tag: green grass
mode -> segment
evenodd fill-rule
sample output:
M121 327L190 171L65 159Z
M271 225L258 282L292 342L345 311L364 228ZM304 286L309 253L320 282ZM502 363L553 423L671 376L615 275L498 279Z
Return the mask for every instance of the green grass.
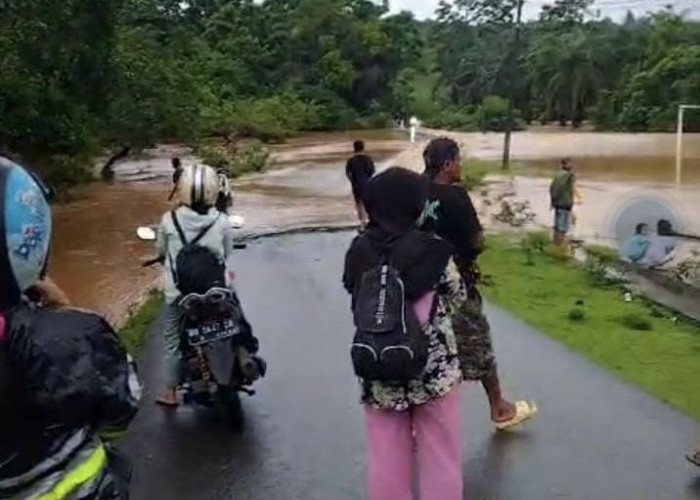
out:
M136 355L145 342L148 331L151 325L156 319L162 308L163 304L163 295L158 291L152 291L145 302L131 314L125 326L120 330L119 334L127 349L132 355Z
M650 304L640 298L626 303L621 288L594 286L589 276L580 266L538 252L531 255L532 263L528 266L526 255L519 243L504 236L490 236L487 241L488 248L481 259L482 271L488 276L489 286L482 287L485 295L493 302L598 364L649 393L700 420L700 327L680 320L675 322L661 314ZM572 314L573 309L582 310Z

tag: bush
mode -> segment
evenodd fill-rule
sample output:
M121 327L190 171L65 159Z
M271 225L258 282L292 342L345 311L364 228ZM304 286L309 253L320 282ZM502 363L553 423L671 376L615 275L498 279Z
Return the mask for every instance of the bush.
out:
M536 216L530 205L530 202L526 200L514 200L502 199L499 212L493 215L494 220L508 225L512 227L521 228L531 223L535 220Z
M447 109L440 112L438 115L430 117L426 120L425 125L430 128L464 131L478 131L479 129L476 117L471 113L466 110Z
M520 246L526 254L532 254L536 253L543 254L551 242L548 233L544 231L534 231L526 234L526 235L521 241Z
M653 328L651 322L647 319L640 316L634 313L628 313L628 314L621 316L618 320L619 323L628 328L633 330L642 331L651 331Z
M357 129L383 129L390 125L392 121L391 117L387 113L381 112L377 112L370 115L360 117L355 120L352 128Z
M591 278L594 285L601 286L610 286L620 283L622 276L617 276L612 272L617 270L619 259L617 252L612 249L598 245L591 245L586 248L586 258L584 268Z
M212 144L210 143L201 145L196 148L197 155L202 158L204 163L218 170L222 170L228 173L230 177L235 178L245 174L263 171L267 165L270 154L269 150L260 144L252 144L236 151L228 149L223 144Z
M477 110L476 115L477 122L480 130L485 131L505 131L508 117L507 115L508 101L498 96L487 96ZM517 110L513 110L513 130L523 130L525 126L521 118L521 113Z
M579 307L573 307L568 313L568 319L572 321L579 322L585 320L585 310Z
M91 159L87 156L79 156L75 157L66 155L53 155L46 160L45 168L46 172L44 179L46 183L54 189L59 199L67 199L69 188L79 185L86 184L93 179Z

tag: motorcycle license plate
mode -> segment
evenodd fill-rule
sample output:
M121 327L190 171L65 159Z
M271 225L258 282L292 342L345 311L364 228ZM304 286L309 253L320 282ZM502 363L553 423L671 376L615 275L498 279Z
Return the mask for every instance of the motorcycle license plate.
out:
M234 336L240 332L240 327L234 320L227 319L209 322L187 329L187 334L190 345L195 346L206 344L212 342L223 340Z

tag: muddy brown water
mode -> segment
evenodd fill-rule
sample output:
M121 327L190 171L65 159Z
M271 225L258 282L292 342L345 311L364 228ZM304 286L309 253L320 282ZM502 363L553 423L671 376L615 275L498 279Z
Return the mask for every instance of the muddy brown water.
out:
M185 148L174 146L161 146L117 165L115 183L96 183L76 191L76 201L55 208L55 238L50 272L77 305L95 309L107 315L110 320L119 322L124 319L130 306L138 302L148 290L159 285L161 269L142 269L139 263L153 254L153 244L136 239L135 230L140 225L157 224L161 216L170 206L166 199L170 186L170 156L179 155L185 163L196 161ZM283 145L273 147L273 168L268 172L247 177L236 182L236 197L234 211L245 214L247 231L268 231L308 225L351 223L355 221L354 209L344 172L344 160L350 153L352 140L362 137L367 143L367 150L382 164L402 163L421 162L419 147L408 153L405 133L394 131L365 131L337 133L315 133L293 138ZM638 184L660 184L670 188L674 178L673 158L675 139L672 135L648 134L625 135L613 134L525 132L514 136L513 159L524 162L526 172L546 176L556 168L556 157L565 155L573 157L581 178L599 185L607 184L613 194L617 189ZM700 185L700 135L686 134L683 184L691 187L691 205L697 196L695 186ZM460 134L459 140L466 146L469 155L489 159L497 157L501 136L497 134ZM540 197L541 188L532 191L532 197Z

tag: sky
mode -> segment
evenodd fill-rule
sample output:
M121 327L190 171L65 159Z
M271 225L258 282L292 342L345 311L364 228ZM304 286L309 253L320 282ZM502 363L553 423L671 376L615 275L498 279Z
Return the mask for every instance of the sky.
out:
M622 20L628 10L632 10L636 15L641 15L650 10L658 10L661 6L671 3L677 12L689 9L689 16L696 19L700 18L700 0L597 0L594 4L592 9L594 12L599 9L602 17L609 17L615 20ZM440 0L389 0L392 12L399 12L403 10L411 11L419 19L424 19L432 17ZM553 2L545 0L525 0L523 14L525 19L532 19L537 17L542 5Z

